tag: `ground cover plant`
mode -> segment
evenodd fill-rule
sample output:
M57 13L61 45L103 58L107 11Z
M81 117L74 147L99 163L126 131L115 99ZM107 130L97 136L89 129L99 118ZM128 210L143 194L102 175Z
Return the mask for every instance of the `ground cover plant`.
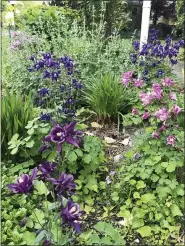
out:
M125 41L115 32L109 37L104 31L103 15L98 22L88 30L84 20L74 20L74 16L79 16L73 10L63 7L55 17L54 13L59 7L44 7L24 13L24 20L28 23L27 27L34 32L34 36L27 32L24 25L20 33L16 31L10 42L4 37L6 47L2 54L5 62L3 66L2 127L2 245L155 245L182 245L184 238L184 200L184 172L183 167L184 145L183 135L184 129L184 107L183 96L184 90L180 80L176 79L171 70L171 65L175 66L179 58L179 49L185 45L182 40L173 42L169 36L163 43L157 40L157 32L152 29L148 44L139 50L139 43L131 39ZM113 150L119 144L124 146L118 156L112 156ZM127 134L129 127L133 127L132 145ZM32 19L34 15L39 19L38 12L42 14L39 24ZM54 26L51 33L44 25L47 23ZM109 128L113 129L111 136L107 137ZM60 22L64 11L65 21Z

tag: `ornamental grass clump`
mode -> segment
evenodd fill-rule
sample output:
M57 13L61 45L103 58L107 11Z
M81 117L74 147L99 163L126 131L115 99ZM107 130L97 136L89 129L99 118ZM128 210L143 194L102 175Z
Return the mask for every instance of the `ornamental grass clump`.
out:
M171 68L172 66L177 64L178 62L178 57L180 50L180 48L184 47L184 40L180 40L176 42L173 42L171 37L166 37L164 45L162 41L158 40L158 30L154 29L150 29L149 32L149 39L147 44L143 44L141 50L139 48L139 41L134 41L133 44L133 52L130 56L131 62L136 66L138 73L138 77L146 82L148 82L156 78L162 78L166 77L171 74Z
M91 79L91 83L86 84L84 90L84 101L88 106L89 108L95 112L98 118L98 121L108 122L113 121L117 122L118 114L120 112L127 112L128 108L132 106L134 104L135 100L134 92L127 89L120 85L119 81L119 77L113 74L109 73L104 76L101 76L95 77Z
M67 56L57 58L51 53L43 53L39 56L32 55L29 59L30 61L30 67L29 65L28 70L34 78L33 86L36 90L37 94L35 98L35 104L43 109L47 109L51 108L56 110L55 114L57 118L60 118L62 114L66 119L75 117L76 110L80 99L81 91L83 87L82 83L79 77L79 71L77 70L75 62L71 58ZM46 112L46 113L42 112L40 118L41 120L45 120L47 121L51 120L52 116L50 113Z

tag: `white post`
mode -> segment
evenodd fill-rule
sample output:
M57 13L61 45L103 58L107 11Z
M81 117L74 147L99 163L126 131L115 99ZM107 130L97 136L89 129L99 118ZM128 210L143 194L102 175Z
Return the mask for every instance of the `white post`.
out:
M148 35L149 26L150 18L151 4L151 0L145 0L143 1L142 18L141 30L140 43L140 50L141 50L143 43L147 43Z

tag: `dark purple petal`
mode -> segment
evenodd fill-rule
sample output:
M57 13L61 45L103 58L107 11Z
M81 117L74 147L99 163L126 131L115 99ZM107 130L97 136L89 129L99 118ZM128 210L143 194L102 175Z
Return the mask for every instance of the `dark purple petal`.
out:
M68 143L73 145L77 147L79 147L79 146L76 140L70 136L69 136L67 137L66 138L66 142L68 142Z
M43 140L43 141L50 142L51 142L51 135L46 136Z
M31 179L32 181L36 178L37 174L37 170L38 172L37 168L34 168L31 175Z

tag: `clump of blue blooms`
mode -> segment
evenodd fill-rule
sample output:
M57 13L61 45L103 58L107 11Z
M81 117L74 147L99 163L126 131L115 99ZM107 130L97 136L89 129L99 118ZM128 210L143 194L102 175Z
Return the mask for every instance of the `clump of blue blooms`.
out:
M74 118L76 113L77 106L80 98L81 92L83 85L79 77L79 71L77 70L75 62L68 56L60 57L58 58L53 55L53 53L43 53L39 56L31 55L30 59L30 65L28 69L29 72L36 75L35 79L38 81L36 85L37 94L35 98L35 104L40 107L46 109L56 107L56 112L58 117L61 115L65 115L66 118ZM40 114L40 119L46 121L51 121L51 114Z
M139 48L139 41L134 41L133 44L133 52L130 56L131 62L137 66L138 66L139 76L142 79L146 82L151 80L155 78L162 78L167 75L166 74L167 67L165 67L164 62L166 62L170 65L172 66L178 63L178 61L177 57L179 53L180 48L185 46L184 45L184 40L180 40L176 42L173 42L171 37L168 36L165 40L165 42L163 45L159 39L158 41L158 30L154 29L150 29L149 32L148 42L147 44L143 44L141 50Z

